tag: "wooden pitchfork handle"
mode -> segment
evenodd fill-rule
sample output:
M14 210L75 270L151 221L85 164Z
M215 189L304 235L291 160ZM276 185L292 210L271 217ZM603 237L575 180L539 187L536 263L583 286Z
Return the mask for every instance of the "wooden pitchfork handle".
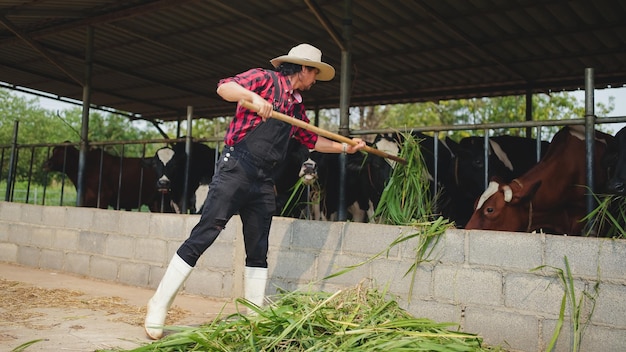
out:
M323 129L287 115L276 111L272 111L271 117L301 128L302 128L338 142L345 143L354 146L358 144L358 143L349 138ZM406 166L407 161L399 157L371 147L366 145L362 150L366 152L380 156L400 163ZM259 108L255 105L245 100L240 100L238 105L253 111L258 112Z

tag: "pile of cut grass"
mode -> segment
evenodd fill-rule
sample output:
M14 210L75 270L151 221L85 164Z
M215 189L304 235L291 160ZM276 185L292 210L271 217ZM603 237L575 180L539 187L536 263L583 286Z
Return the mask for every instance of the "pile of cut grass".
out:
M361 284L355 287L339 291L333 294L320 292L291 292L279 294L273 304L263 308L259 308L244 300L236 301L256 311L253 315L234 314L200 327L176 327L177 332L150 344L131 350L132 352L219 351L415 351L496 351L483 346L481 338L474 334L450 330L458 326L453 323L439 323L423 318L415 318L399 307L396 301L385 299L386 293L365 287Z

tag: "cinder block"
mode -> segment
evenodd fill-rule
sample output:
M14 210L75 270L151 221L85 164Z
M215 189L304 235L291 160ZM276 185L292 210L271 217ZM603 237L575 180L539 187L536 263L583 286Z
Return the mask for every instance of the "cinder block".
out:
M20 204L17 203L0 201L0 220L9 222L20 221L20 217L21 209Z
M210 297L218 297L222 298L225 297L225 283L230 286L230 282L225 282L223 273L219 271L199 270L194 270L185 283L184 288L184 292L191 294L195 294Z
M230 243L242 240L243 236L242 224L239 215L235 215L227 222L226 227L222 231L216 240L217 241L222 241Z
M35 247L29 246L19 246L17 253L17 263L20 264L31 267L38 268L39 266L40 253L40 249Z
M9 242L9 236L11 225L10 223L0 220L0 242Z
M539 321L537 317L529 315L513 314L506 311L500 311L482 306L467 306L465 309L465 317L463 331L472 333L476 333L484 337L484 342L491 346L500 346L508 350L519 351L539 351L538 337L539 329Z
M112 281L117 281L118 277L118 270L119 262L111 259L93 256L92 255L90 262L90 270L89 275L95 278Z
M294 250L306 249L322 251L326 250L335 251L341 251L342 231L344 223L338 222L312 221L307 221L299 220L293 222L291 246Z
M554 348L551 352L572 352L570 341L570 331L571 333L569 316L566 316L562 327L558 333L558 337ZM555 332L557 324L557 319L543 319L541 326L541 334L539 340L539 351L548 351L548 346ZM591 349L588 351L595 351L595 349Z
M9 243L0 243L0 261L3 261L13 263L17 262L18 248L19 247L15 244Z
M162 258L166 257L167 251L167 242L163 240L146 238L137 238L135 241L135 259L142 261L151 262L160 262Z
M625 280L624 269L626 266L626 241L623 239L599 239L600 254L599 267L601 273L601 277L603 280L610 279Z
M140 235L145 236L149 235L150 223L152 220L152 216L148 216L144 213L136 212L128 212L124 211L119 213L119 231L121 235Z
M180 239L182 235L189 235L186 233L185 220L185 216L181 216L180 214L159 214L159 216L152 216L150 223L150 233L153 238L164 239Z
M407 298L412 286L413 297L420 299L432 299L432 268L429 264L417 267L415 273L411 268L412 262L407 261L391 260L382 257L372 261L371 266L372 279L376 287L388 287L390 292Z
M31 231L31 244L40 248L52 248L55 239L54 236L54 231L49 228L44 227L34 226Z
M444 235L439 238L434 245L433 249L428 259L434 260L439 262L452 264L455 263L459 264L465 262L467 258L465 251L465 242L467 237L469 237L464 230L452 229L447 229Z
M233 246L223 242L214 242L203 254L198 261L195 268L205 268L209 270L234 271L234 265L243 265L242 258L236 258L235 255Z
M284 253L280 253L276 262L272 262L269 273L273 277L288 279L293 279L306 282L318 279L316 276L316 255L305 252L286 252Z
M65 260L64 271L80 275L88 276L90 273L90 255L86 254L78 253L66 253Z
M596 325L590 325L584 332L583 339L582 339L580 351L592 351L615 352L622 352L625 350L626 342L626 334L623 328L620 330L609 327L598 326Z
M89 229L95 232L110 233L119 233L119 225L120 215L121 211L109 210L96 210L95 215L93 218L92 227Z
M425 318L433 320L437 322L448 322L460 324L461 320L462 309L461 305L438 302L433 300L413 300L410 302L402 304L410 314L417 318Z
M566 236L546 235L545 256L546 265L555 267L565 269L564 257L567 257L572 274L575 277L597 278L599 266L598 258L602 239L586 237Z
M52 248L67 251L73 252L77 251L78 247L79 231L75 230L63 228L55 228L57 229L52 229L53 233L54 240L52 244Z
M350 270L340 275L324 280L323 284L333 284L348 287L354 286L364 279L371 279L371 263L368 262L368 257L351 255L337 255L326 253L324 253L319 256L319 264L316 279L321 281L325 277L332 274L336 274L346 269L350 269Z
M564 294L564 289L559 279L552 277L547 277L531 274L518 274L514 273L506 276L504 289L505 295L505 306L509 308L514 308L523 311L540 315L549 314L558 317L561 301Z
M270 247L286 248L290 248L293 234L294 223L297 219L278 217L273 217L272 224L270 230L269 241Z
M474 264L492 266L522 270L526 271L542 265L542 242L545 235L539 234L523 234L508 232L503 232L487 233L480 231L473 231L469 237L469 253L468 258L470 264Z
M42 208L42 223L50 227L64 227L66 224L66 218L68 211L68 207L58 206L46 206Z
M108 235L100 233L93 232L87 231L81 231L79 235L78 244L78 249L84 252L94 254L104 254L105 252L106 241Z
M472 303L490 305L500 305L503 303L502 286L502 275L499 271L476 268L468 268L456 266L451 266L437 265L434 270L433 274L434 280L434 294L436 300L449 300L456 303L468 304Z
M601 283L598 293L599 293L596 302L596 306L592 318L595 323L610 325L626 330L626 286L622 284ZM593 287L586 287L587 292L593 292ZM592 286L593 282L588 284ZM626 344L622 345L626 347Z
M34 205L24 204L20 204L21 209L20 212L20 220L25 223L36 224L40 225L43 224L42 218L42 211L43 207Z
M148 287L149 277L149 273L150 269L149 265L145 264L129 262L122 262L119 267L119 282L130 285L144 287Z
M385 225L371 226L370 224L358 223L346 223L343 230L344 234L343 239L343 251L347 253L357 253L371 256L379 253L382 251L388 251L390 257L398 256L399 248L398 246L389 247L402 234L406 234L416 230L409 227L404 227Z
M138 240L132 236L124 235L111 234L106 237L105 254L109 256L129 259L133 259L135 254L135 242Z
M86 230L91 229L93 221L95 214L98 210L92 208L74 207L73 206L66 217L66 225L68 228L75 229ZM99 211L104 211L103 209Z
M8 241L19 245L30 245L32 241L32 231L35 226L25 223L14 223L10 225L9 232L9 236Z
M42 249L40 257L40 267L45 269L56 270L62 270L64 263L64 253L58 250Z

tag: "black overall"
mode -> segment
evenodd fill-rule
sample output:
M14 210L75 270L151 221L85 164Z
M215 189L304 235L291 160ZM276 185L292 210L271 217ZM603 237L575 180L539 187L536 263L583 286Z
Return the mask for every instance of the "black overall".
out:
M199 222L192 230L190 236L178 249L177 254L191 266L195 266L199 258L214 241L233 215L238 212L242 220L246 259L246 266L267 268L268 237L273 215L275 211L275 195L272 168L284 159L290 137L292 125L269 117L265 122L261 122L258 126L235 145L225 147L217 164ZM279 85L273 71L271 72L275 88ZM277 99L281 99L282 90L273 94ZM281 106L280 101L274 102L274 106Z

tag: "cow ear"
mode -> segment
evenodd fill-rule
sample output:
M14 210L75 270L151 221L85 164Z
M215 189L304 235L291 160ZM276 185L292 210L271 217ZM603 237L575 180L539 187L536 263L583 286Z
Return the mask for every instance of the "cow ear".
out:
M523 185L518 182L511 182L510 185L513 189L513 199L511 203L515 203L531 201L534 196L541 185L542 181L540 180L528 185Z

